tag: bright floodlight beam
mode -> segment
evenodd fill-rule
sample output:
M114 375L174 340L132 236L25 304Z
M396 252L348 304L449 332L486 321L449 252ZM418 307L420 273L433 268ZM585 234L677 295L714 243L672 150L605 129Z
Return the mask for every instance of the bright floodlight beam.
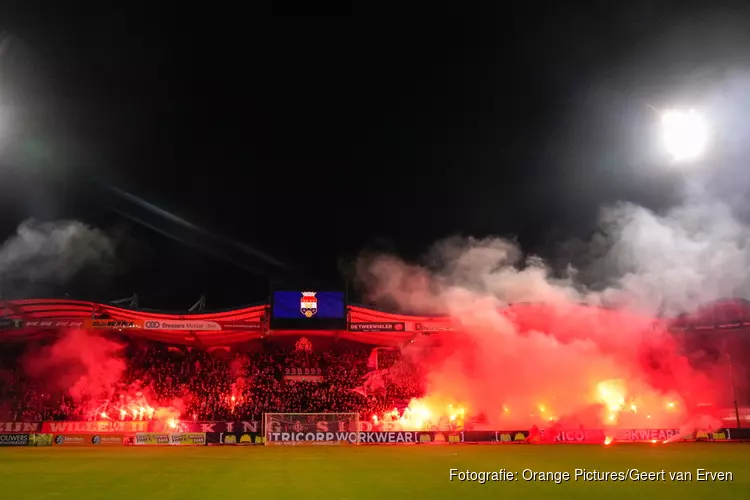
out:
M664 145L667 152L675 162L687 162L696 160L702 156L707 146L708 140L708 127L704 119L695 110L684 111L670 110L662 113L661 119L662 123Z

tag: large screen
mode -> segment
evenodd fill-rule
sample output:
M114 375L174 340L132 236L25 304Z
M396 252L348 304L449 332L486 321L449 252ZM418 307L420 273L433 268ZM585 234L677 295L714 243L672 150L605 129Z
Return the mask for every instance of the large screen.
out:
M273 291L272 302L271 329L343 329L346 324L346 310L345 293L341 291L324 291L302 290L298 291L282 290Z

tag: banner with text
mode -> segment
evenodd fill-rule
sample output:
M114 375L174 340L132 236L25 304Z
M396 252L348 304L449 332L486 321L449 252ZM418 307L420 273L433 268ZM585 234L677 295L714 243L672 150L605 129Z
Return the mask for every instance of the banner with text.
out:
M53 443L57 446L65 445L66 446L102 446L123 445L126 437L122 434L105 434L101 435L95 434L59 434L54 436Z
M262 331L266 330L266 324L261 322L241 321L213 321L191 320L164 320L148 319L144 321L144 328L148 330L177 331L218 331L229 330Z
M37 422L0 422L0 433L34 433L39 432L41 423Z
M170 320L156 319L134 320L90 319L65 319L47 318L45 319L11 320L0 320L0 330L7 329L35 329L39 330L54 329L66 329L79 328L105 330L142 329L168 331L267 331L267 323L259 321L215 321L193 320Z
M149 432L149 421L52 421L42 423L42 432L56 434L109 434L114 433L118 434L142 432Z
M444 322L352 322L347 325L347 330L351 332L370 333L383 333L392 332L396 333L405 332L419 332L427 334L442 332L454 331L454 327L450 323Z
M96 319L84 320L84 328L91 329L116 330L131 329L143 328L144 322L141 320L134 320L130 321L124 320Z
M653 442L694 440L700 432L682 434L679 429L623 429L601 430L578 430L541 431L541 441L545 442L566 443L603 443L607 441L616 443ZM715 439L726 440L728 436L723 432L717 432Z
M81 319L53 319L30 319L24 320L22 327L25 329L56 329L79 328L85 328L85 320Z
M413 330L416 331L426 333L426 334L435 333L446 331L455 331L454 327L450 323L444 322L424 322L420 323L418 322L413 324Z
M356 323L348 323L348 330L352 332L403 332L406 328L406 324L403 322L360 322Z
M30 434L25 434L15 433L13 434L0 434L0 447L29 446Z
M200 446L206 445L206 433L136 433L133 443L136 445L168 445L173 446L177 445Z
M260 421L251 421L227 422L198 422L182 421L179 425L180 431L187 432L216 433L231 433L235 432L246 433L261 433L262 425Z
M392 432L267 432L265 438L268 445L318 444L334 444L347 443L354 444L358 443L363 444L415 444L419 443L419 432L411 431L396 431Z

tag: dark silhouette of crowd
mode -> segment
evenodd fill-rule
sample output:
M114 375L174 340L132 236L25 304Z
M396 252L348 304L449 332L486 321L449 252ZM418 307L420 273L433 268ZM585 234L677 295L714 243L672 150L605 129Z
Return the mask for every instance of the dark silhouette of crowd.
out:
M159 408L166 408L180 414L182 420L210 421L257 420L265 413L359 413L361 419L379 415L424 394L419 369L397 351L379 350L378 366L381 382L378 387L368 386L365 375L373 370L371 348L330 350L321 352L278 348L249 352L218 351L214 352L141 343L128 345L121 355L127 366L116 384L97 394L88 394L74 398L65 387L55 387L55 380L28 377L23 366L23 346L10 347L0 351L0 421L83 420L124 420L158 418ZM124 411L134 405L151 407L157 414L146 412L135 415ZM70 367L73 372L81 367Z

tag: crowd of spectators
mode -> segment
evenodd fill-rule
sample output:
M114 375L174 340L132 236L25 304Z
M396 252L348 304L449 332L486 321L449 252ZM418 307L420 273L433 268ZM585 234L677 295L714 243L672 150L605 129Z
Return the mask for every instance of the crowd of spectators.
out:
M397 351L380 351L378 368L383 383L377 390L367 387L365 375L373 370L370 348L325 351L319 352L277 349L254 352L207 352L195 349L177 349L155 344L147 345L128 345L121 355L126 367L113 386L98 394L87 394L74 398L66 388L57 386L54 379L29 377L20 361L23 357L21 350L5 349L0 354L0 421L81 420L150 418L148 414L122 415L122 409L129 402L154 408L170 408L184 420L213 421L258 419L263 413L316 413L320 412L359 413L361 418L370 418L423 393L418 369ZM307 368L311 376L288 377L290 368ZM63 368L73 373L92 367L70 366Z

